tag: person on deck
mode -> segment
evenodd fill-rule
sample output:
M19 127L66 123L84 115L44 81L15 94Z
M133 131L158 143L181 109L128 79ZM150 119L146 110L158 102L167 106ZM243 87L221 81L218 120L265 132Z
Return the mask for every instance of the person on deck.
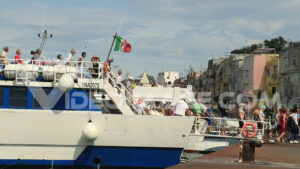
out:
M76 49L73 48L69 54L68 53L67 61L67 65L74 66L74 56L76 53Z
M229 116L229 114L232 110L230 109L229 100L224 100L223 103L223 105L220 104L220 111L222 120L221 121L221 135L225 135L226 133L227 123L226 118L230 117Z
M7 54L9 50L10 49L6 46L7 47L4 47L2 52L1 53L0 59L0 63L4 65L10 63L8 62L8 58Z
M239 123L239 127L242 128L244 124L245 117L245 113L244 108L245 104L244 103L240 103L239 106L238 115L238 119L240 119Z
M117 86L116 86L118 90L119 95L121 93L120 88L121 90L121 85L122 81L121 83L122 79L122 69L119 69L116 75L115 80Z
M106 77L107 71L108 73L111 69L111 64L114 60L114 58L109 58L108 60L104 62L104 74Z
M61 65L62 64L61 60L62 62L62 55L60 54L57 55L57 61L56 59L55 65Z
M260 107L259 114L259 120L260 122L258 124L258 128L261 129L263 128L263 122L265 118L264 110L265 111L266 110L266 106L265 105L261 105Z
M134 100L132 96L133 94L133 90L134 80L132 76L129 76L126 85L125 95L127 99L126 100L127 104L131 107L131 106L134 102Z
M111 64L114 60L114 58L112 57L107 60L109 68L110 66L111 68Z
M128 76L130 77L127 79L129 79L126 84L126 96L128 97L132 96L133 92L133 88L134 80L132 76Z
M193 108L193 112L194 112L196 116L204 116L205 111L206 113L207 108L206 106L202 104L202 100L200 98L196 100L198 101L194 103Z
M198 131L200 127L199 126L200 122L200 118L199 117L204 117L204 113L206 112L207 108L206 106L202 104L202 100L199 98L198 97L197 102L196 101L193 105L193 111L196 117L197 116L198 118L196 119L197 129Z
M87 68L85 60L87 55L86 52L82 52L81 56L77 61L77 66L79 71L78 74L79 72L79 77L84 78L82 77L88 78L89 76L87 73Z
M37 49L34 53L33 57L32 58L33 64L35 64L39 65L40 63L41 50L39 49Z
M146 110L145 112L146 107L147 107L145 102L144 101L143 97L140 97L138 101L137 102L138 106L137 107L139 116L140 115L146 115Z
M86 52L82 52L81 57L77 60L78 64L78 68L81 68L79 69L86 67L85 65L85 61L87 54Z
M174 107L173 103L172 103L167 110L165 114L167 116L174 116Z
M99 56L95 54L91 59L92 65L92 69L91 67L90 72L92 76L92 78L98 78L98 73L101 72L100 65L100 60Z
M166 114L166 109L165 111L166 105L166 101L162 101L159 106L158 110L164 117Z
M189 108L188 103L187 105L186 100L187 99L183 98L177 102L174 108L174 116L183 116L187 115L188 116L192 116L192 115Z
M220 109L221 117L224 118L228 118L229 117L229 113L232 111L229 106L229 101L227 100L223 102L224 104L222 107L220 104Z
M122 69L118 69L118 71L116 75L116 80L115 78L118 88L121 88L122 74Z
M15 61L14 63L18 64L22 64L23 63L20 56L21 56L21 51L19 48L16 52Z

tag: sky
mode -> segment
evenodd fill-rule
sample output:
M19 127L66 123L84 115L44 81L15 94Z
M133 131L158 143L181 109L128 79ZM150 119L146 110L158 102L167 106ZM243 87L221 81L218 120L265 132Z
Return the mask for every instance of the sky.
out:
M53 34L53 38L47 40L43 53L48 58L54 58L61 53L65 59L72 48L77 49L76 59L82 51L86 51L89 60L95 53L99 55L102 60L106 60L114 35L117 30L122 17L123 19L119 34L131 44L132 48L131 53L112 52L111 56L115 58L114 65L120 66L124 73L128 72L135 77L145 72L156 77L158 72L167 71L177 71L182 73L189 69L190 64L195 70L206 68L208 60L229 55L232 50L254 43L258 43L266 39L282 36L287 40L300 41L300 1L296 0L181 0L112 0L108 1L100 0L74 0L70 1L56 0L13 0L7 1L3 0L0 7L0 47L10 46L9 57L14 57L16 49L21 49L23 53L22 58L30 58L30 51L39 47L42 40L36 36L45 28Z

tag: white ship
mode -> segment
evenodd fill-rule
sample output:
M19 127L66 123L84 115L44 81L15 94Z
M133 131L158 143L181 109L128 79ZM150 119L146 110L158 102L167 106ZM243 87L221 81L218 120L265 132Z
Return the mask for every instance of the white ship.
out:
M81 63L75 62L71 64L81 67L65 66L65 62L60 65L56 65L51 61L41 61L43 65L37 65L30 61L23 60L23 64L14 64L14 60L9 60L9 64L1 65L0 84L0 163L1 167L18 168L58 168L62 167L77 168L92 168L101 166L114 167L150 167L165 168L178 164L183 150L190 138L195 118L191 117L175 117L137 115L133 104L129 104L129 98L125 94L125 87L118 88L112 71L112 76L104 75L102 62L96 67L98 71L92 75L85 70L92 68L94 63L89 62ZM60 90L65 88L67 91Z

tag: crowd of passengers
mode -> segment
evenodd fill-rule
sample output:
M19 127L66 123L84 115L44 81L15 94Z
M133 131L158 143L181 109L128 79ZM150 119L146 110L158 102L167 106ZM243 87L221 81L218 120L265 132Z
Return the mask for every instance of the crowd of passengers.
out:
M271 117L272 109L270 109L264 105L259 106L258 108L252 109L247 104L243 103L233 106L229 106L229 102L227 101L224 102L223 106L218 105L216 106L212 105L207 107L207 106L203 104L201 99L199 99L195 102L189 101L189 99L183 98L179 100L173 104L166 104L166 102L145 102L141 96L135 104L135 106L138 111L140 115L148 115L171 116L196 116L204 118L208 123L208 133L213 122L209 117L221 117L221 119L228 118L237 118L239 121L239 127L242 128L245 121L250 120L257 121L257 129L263 129L265 118L266 115L275 121L270 132L274 138L275 136L278 142L284 142L288 141L291 143L298 143L299 138L300 134L299 132L300 126L300 107L294 106L293 109L289 109L281 107L276 110L274 119ZM228 127L226 123L222 119L221 128L221 134L225 136Z
M84 67L86 70L87 64L86 66L87 58L87 54L86 52L82 52L80 57L76 60L75 59L76 49L72 49L65 60L65 62L62 55L58 53L56 60L49 63L45 62L47 61L43 61L42 54L42 50L38 49L30 52L32 56L28 64L43 65L48 65L52 66L59 65L65 65L77 67ZM21 49L17 49L14 58L12 58L8 57L9 48L7 46L3 48L3 49L0 56L0 63L1 67L0 68L3 70L7 64L25 64L21 57L22 53ZM100 70L100 64L99 64L101 61L99 56L95 54L91 57L90 61L92 65L87 71L91 74L93 78L97 78ZM106 72L110 70L111 64L114 60L115 59L111 57L104 62L104 72Z

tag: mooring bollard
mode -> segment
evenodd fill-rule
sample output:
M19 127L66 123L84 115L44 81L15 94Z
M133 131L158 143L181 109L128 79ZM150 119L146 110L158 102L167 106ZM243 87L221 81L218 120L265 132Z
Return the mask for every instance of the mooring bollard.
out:
M260 147L262 146L262 142L253 140L248 140L244 139L246 140L240 140L240 147L239 158L239 162L244 163L254 163L255 157L254 159L255 153L255 147Z

